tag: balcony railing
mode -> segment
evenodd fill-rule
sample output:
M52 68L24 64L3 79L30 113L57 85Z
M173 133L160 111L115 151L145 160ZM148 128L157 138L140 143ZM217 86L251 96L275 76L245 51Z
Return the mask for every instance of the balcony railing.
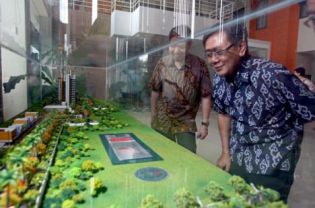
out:
M140 6L154 8L162 10L170 11L174 11L184 13L191 14L192 10L192 4L186 8L186 11L179 11L176 5L177 5L175 0L118 0L112 0L111 9L112 11L116 10L132 12ZM220 15L221 0L196 0L195 5L195 11L197 16L202 16L214 18L219 19ZM226 19L232 18L234 9L238 9L244 7L243 0L223 0L222 5L222 16Z

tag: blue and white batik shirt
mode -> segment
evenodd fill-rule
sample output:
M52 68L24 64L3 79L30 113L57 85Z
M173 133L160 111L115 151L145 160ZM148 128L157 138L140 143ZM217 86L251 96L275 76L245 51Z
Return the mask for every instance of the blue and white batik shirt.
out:
M315 93L311 92L307 87L288 70L281 65L271 62L267 59L251 58L247 58L242 61L237 73L232 81L226 80L226 78L215 75L213 82L213 88L214 108L217 112L229 115L232 121L231 125L230 152L232 161L238 165L246 169L247 173L264 174L272 174L274 170L294 171L300 152L300 144L302 140L303 132L303 124L315 119Z

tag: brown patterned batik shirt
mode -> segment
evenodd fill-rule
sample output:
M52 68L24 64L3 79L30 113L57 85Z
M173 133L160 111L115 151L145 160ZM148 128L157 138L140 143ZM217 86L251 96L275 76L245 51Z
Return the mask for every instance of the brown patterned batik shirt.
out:
M185 64L181 69L177 69L171 55L166 56L159 60L153 72L150 82L150 86L152 90L160 93L160 94L156 107L156 115L152 121L152 128L156 129L163 132L170 133L196 132L197 128L196 127L195 119L200 103L202 97L211 96L211 82L206 63L198 57L190 54L187 54L185 60L186 58Z

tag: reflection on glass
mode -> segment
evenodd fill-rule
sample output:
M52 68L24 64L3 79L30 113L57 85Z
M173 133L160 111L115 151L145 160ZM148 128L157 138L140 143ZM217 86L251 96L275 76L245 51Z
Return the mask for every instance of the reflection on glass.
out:
M189 1L183 0L171 1L167 0L155 1L130 0L126 1L118 0L46 0L30 1L26 4L13 0L8 3L2 0L1 9L2 83L6 83L12 76L27 75L11 93L23 94L27 97L26 105L11 107L17 109L12 113L7 101L11 95L4 93L2 97L5 120L32 104L44 99L51 93L56 92L58 87L58 80L68 73L76 75L79 95L97 96L97 98L114 100L121 103L127 108L132 108L140 110L149 108L149 97L148 80L158 60L168 54L168 33L171 28L179 24L190 26L192 30L193 46L190 53L204 58L204 51L201 41L203 35L210 26L218 22L225 23L229 21L239 22L250 27L250 39L269 41L271 48L251 46L252 55L274 58L273 47L278 43L262 33L266 30L271 30L273 26L268 24L261 32L256 31L255 20L267 15L271 17L277 14L278 10L299 7L294 1L282 1L270 2L262 7L255 1L250 2L242 0L233 1L227 0L218 1L212 0ZM307 5L307 18L304 26L313 27L312 0L308 0ZM315 49L307 48L302 42L297 44L300 51L310 51ZM3 60L9 52L13 53L9 61ZM19 67L9 66L13 62L19 63ZM299 57L295 65L300 65ZM214 72L209 67L210 73ZM27 83L25 88L23 82ZM310 71L310 75L314 72Z

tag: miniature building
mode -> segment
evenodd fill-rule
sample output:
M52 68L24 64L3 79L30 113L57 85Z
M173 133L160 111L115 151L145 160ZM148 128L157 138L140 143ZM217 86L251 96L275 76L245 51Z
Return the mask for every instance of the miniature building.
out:
M65 83L66 91L65 96L66 94L66 101L67 105L70 105L75 104L76 100L76 77L75 75L67 74L65 78Z
M65 100L65 83L63 79L59 77L58 80L58 100L61 102Z
M38 112L25 112L25 118L27 118L30 123L30 124L34 124L36 121L38 117Z
M28 124L32 125L33 124L35 123L36 119L35 117L31 116L27 116L25 117L27 120Z
M14 124L19 124L23 125L24 128L28 128L30 125L30 119L26 118L18 118L14 119L13 125Z
M23 129L23 125L21 124L13 124L10 126L8 127L12 127L16 129L16 137L14 138L16 138L21 135Z
M36 120L38 117L38 112L25 112L25 117L29 117L30 116L35 118Z
M74 75L68 74L63 78L58 78L58 99L60 102L64 102L65 101L67 105L70 105L75 104L76 98L76 76Z
M11 142L16 138L17 134L17 130L15 126L10 126L7 128L0 128L0 141L3 142Z

